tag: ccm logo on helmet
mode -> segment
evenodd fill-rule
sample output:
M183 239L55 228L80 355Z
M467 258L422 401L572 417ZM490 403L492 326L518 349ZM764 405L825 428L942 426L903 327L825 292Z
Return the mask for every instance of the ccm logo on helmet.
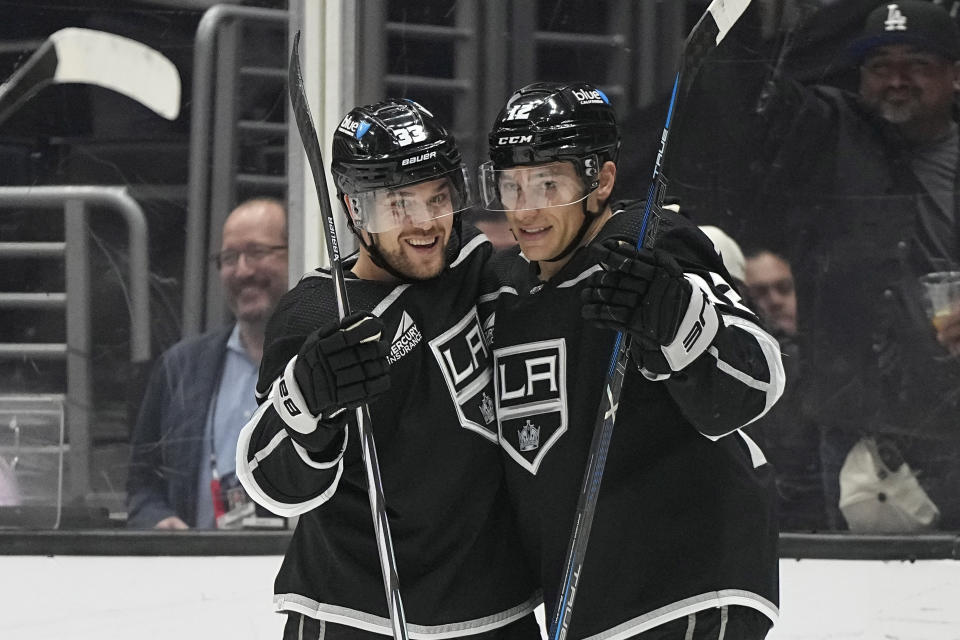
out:
M422 155L415 156L402 160L401 166L405 166L421 162L436 156L436 150L431 152L422 154Z
M515 136L503 137L499 138L497 144L503 145L504 144L517 144L528 143L532 142L532 135L525 135L523 136Z

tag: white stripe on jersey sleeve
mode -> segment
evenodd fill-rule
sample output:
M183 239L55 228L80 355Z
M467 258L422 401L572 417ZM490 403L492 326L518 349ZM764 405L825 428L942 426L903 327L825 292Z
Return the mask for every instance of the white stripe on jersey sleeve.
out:
M758 468L767 463L767 460L761 449L750 436L741 430L737 431L746 444L750 453L752 463L754 468Z
M601 265L597 264L590 267L582 272L574 278L563 282L557 285L557 288L568 288L574 286L594 273L603 269Z
M759 380L740 370L722 359L718 349L713 345L706 351L716 359L718 369L749 387L764 392L765 396L765 403L764 408L760 413L738 428L745 427L765 415L781 396L785 387L785 374L779 348L779 343L770 335L756 324L737 316L721 315L722 319L727 327L736 327L753 336L763 352L769 374L770 381ZM707 436L714 441L727 434L719 436Z
M723 284L727 289L722 295L725 303L735 307L750 314L755 315L753 311L741 303L742 297L737 293L736 288L726 281L717 272L709 272L713 287L718 289Z
M277 515L288 517L300 515L318 507L331 498L336 491L343 471L342 451L335 462L325 468L337 467L335 477L326 489L319 495L305 502L293 504L280 502L270 497L257 481L254 473L261 463L287 443L293 444L285 430L277 433L265 447L256 452L248 459L251 438L260 421L268 411L273 411L272 402L264 402L257 410L241 431L238 441L236 457L236 475L247 494L256 502Z
M467 258L472 252L490 240L485 235L480 234L469 241L466 245L462 246L457 257L449 266L451 269L457 266Z
M264 448L254 453L253 458L248 461L247 469L251 474L259 465L260 461L268 457L285 438L289 437L287 432L285 431L279 431ZM240 450L238 446L238 453Z
M503 285L500 288L493 292L485 294L479 297L478 304L482 304L496 301L502 293L505 293L516 296L518 291L514 287Z
M383 313L406 289L410 287L409 283L399 285L395 288L376 305L370 312L374 315L380 317Z

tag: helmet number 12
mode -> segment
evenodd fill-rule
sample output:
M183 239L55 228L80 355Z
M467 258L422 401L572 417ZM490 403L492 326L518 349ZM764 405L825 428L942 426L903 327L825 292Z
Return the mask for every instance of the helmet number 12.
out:
M404 127L396 128L392 130L400 146L407 146L414 143L426 140L426 135L421 125L410 125Z
M503 120L509 120L528 119L530 112L536 104L532 102L527 102L509 107L507 115Z

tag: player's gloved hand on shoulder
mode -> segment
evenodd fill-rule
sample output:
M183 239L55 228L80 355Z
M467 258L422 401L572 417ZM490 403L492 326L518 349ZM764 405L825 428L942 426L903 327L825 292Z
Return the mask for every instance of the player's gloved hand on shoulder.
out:
M389 349L388 341L381 339L383 324L379 318L367 312L359 312L323 326L309 335L296 356L287 366L274 404L289 429L291 436L309 451L318 451L326 447L346 421L351 411L362 405L373 401L390 388L389 365L386 358Z
M719 326L717 313L707 296L686 277L678 263L669 253L659 250L638 249L626 242L610 239L591 249L603 269L591 275L581 293L583 318L597 325L629 334L632 338L630 355L641 368L652 374L665 375L681 370L707 349Z

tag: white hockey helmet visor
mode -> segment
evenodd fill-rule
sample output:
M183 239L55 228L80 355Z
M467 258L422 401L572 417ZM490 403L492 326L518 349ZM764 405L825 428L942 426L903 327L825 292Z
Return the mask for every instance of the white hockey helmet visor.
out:
M381 233L407 225L422 225L437 219L456 214L472 206L469 181L465 168L459 166L431 180L392 187L384 187L353 194L347 193L348 212L356 227L372 233ZM462 180L463 190L456 186Z
M534 165L526 165L497 170L492 162L482 163L479 172L480 190L484 208L493 211L518 211L539 209L569 205L585 200L593 190L586 190L584 182L572 162L561 161Z

